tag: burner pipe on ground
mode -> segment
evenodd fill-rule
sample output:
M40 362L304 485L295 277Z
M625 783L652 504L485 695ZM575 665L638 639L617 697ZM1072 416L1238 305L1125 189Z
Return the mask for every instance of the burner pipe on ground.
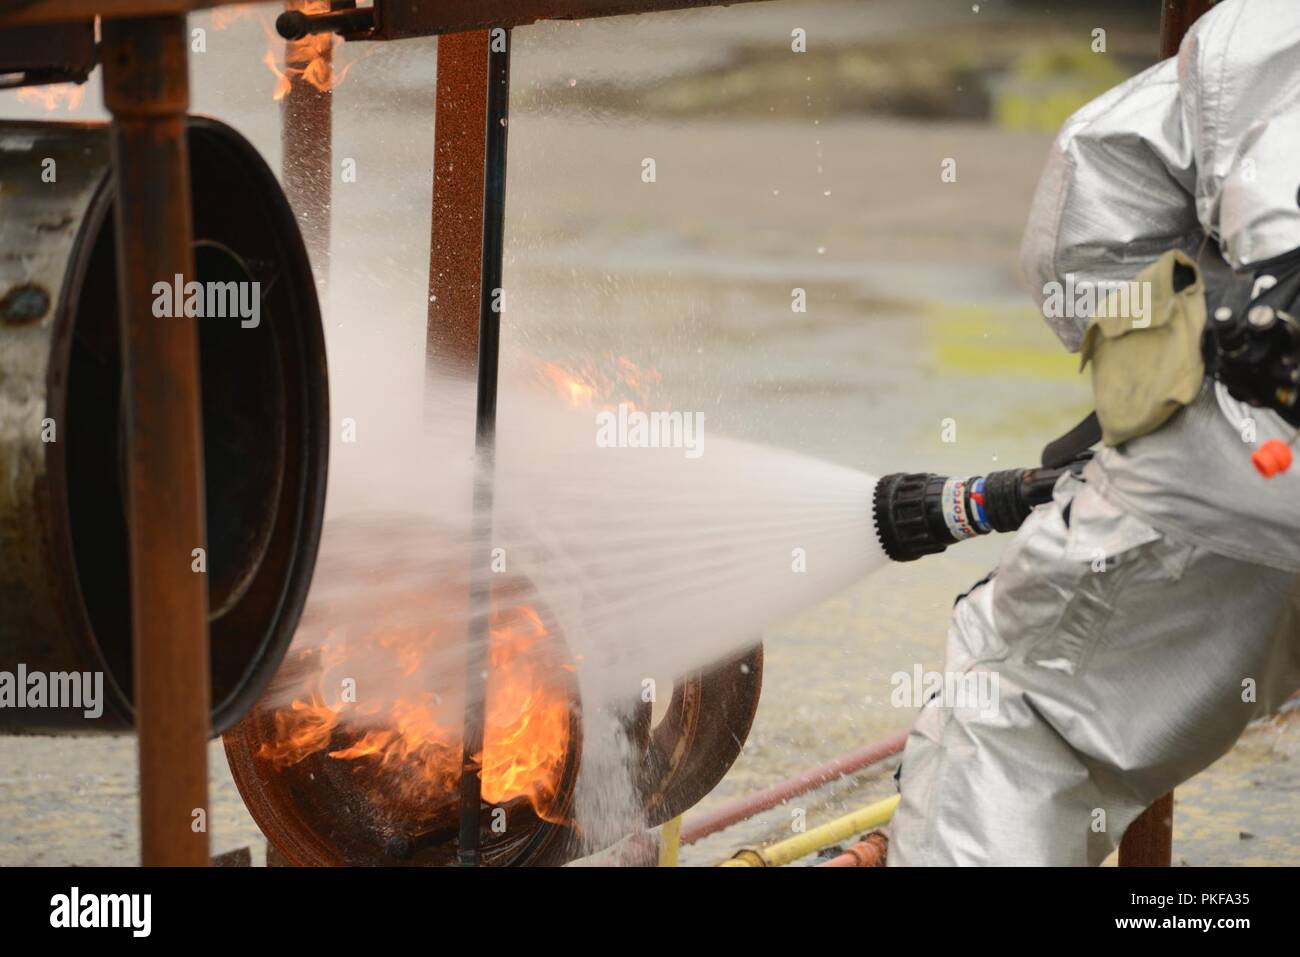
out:
M503 258L509 93L510 31L499 27L489 32L485 171L483 189L483 237L480 288L476 421L476 478L474 490L473 533L469 625L467 642L466 685L458 860L463 867L480 865L480 822L482 754L484 741L491 606L491 547L494 486L494 440L496 415Z
M759 849L743 849L717 866L724 867L770 867L786 865L858 834L886 825L892 817L900 801L900 797L896 795L872 804L794 837Z
M822 868L885 867L887 857L888 839L883 832L875 831L868 835L862 840L848 847L845 852L832 859L824 861L816 866Z

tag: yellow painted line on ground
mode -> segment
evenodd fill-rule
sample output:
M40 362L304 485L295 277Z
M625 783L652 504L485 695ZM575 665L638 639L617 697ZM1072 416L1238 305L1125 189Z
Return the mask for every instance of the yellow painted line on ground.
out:
M1079 380L1078 357L1067 352L1047 326L1038 310L1028 307L1001 308L979 304L926 301L920 306L932 342L932 353L938 372L1011 378L1033 378L1075 382Z

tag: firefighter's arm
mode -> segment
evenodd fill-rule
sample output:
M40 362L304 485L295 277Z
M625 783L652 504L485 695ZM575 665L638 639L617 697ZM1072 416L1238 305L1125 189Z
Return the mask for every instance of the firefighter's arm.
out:
M1053 145L1034 198L1021 249L1021 270L1032 295L1041 302L1049 296L1049 283L1065 284L1068 274L1077 283L1129 280L1171 248L1180 248L1194 255L1202 237L1193 200L1195 177L1193 151L1174 60L1167 60L1107 92L1077 112L1064 124ZM1089 318L1071 313L1046 319L1071 352L1079 349Z

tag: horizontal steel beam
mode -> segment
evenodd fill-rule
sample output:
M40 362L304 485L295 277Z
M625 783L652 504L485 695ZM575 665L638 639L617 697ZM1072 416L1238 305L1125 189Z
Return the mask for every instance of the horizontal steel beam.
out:
M63 22L90 19L97 16L108 18L131 18L185 13L210 7L236 4L243 0L0 0L0 28L30 24Z
M547 19L581 19L713 6L726 6L758 0L374 0L375 27L364 34L349 35L353 39L389 40L524 25ZM182 13L238 3L246 0L0 0L0 28L29 24L84 20L95 16L124 17Z
M82 21L19 27L0 30L0 88L49 83L85 82L96 63L97 56L94 23L90 19Z
M408 0L375 0L375 25L371 31L353 39L388 40L525 25L548 19L583 19L755 2L757 0L441 0L412 3Z

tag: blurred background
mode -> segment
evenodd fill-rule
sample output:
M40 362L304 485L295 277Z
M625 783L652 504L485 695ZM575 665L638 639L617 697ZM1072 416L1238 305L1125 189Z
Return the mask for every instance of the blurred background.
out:
M507 220L505 349L562 364L626 359L660 374L655 403L705 413L709 430L786 447L878 474L901 470L967 474L1036 463L1041 447L1089 410L1088 386L1020 287L1016 256L1033 189L1056 128L1075 108L1156 60L1160 0L1054 3L1025 0L777 0L733 7L582 22L543 23L515 31ZM419 403L423 370L434 124L435 40L339 45L334 49L332 234L325 302L334 418L343 417L382 361L393 404ZM892 567L766 634L765 688L756 724L739 761L702 809L759 789L909 725L915 712L889 704L893 672L940 668L951 602L995 564L1002 542L992 538L916 564ZM135 861L134 740L0 739L0 864L103 864ZM1174 861L1192 864L1300 863L1294 832L1297 736L1279 721L1253 729L1233 753L1178 793ZM277 4L254 4L191 17L205 48L191 55L193 106L238 128L279 171L281 101L284 45L272 32ZM105 119L95 76L87 86L0 93L0 116ZM213 853L263 843L232 785L219 743L211 754ZM779 808L683 850L683 864L712 864L738 847L788 835L791 807ZM877 769L796 800L813 825L893 791L893 780ZM807 312L792 311L792 290L806 291ZM794 30L806 31L806 53L791 50ZM642 182L643 160L654 159L655 182ZM356 180L339 175L351 159Z

